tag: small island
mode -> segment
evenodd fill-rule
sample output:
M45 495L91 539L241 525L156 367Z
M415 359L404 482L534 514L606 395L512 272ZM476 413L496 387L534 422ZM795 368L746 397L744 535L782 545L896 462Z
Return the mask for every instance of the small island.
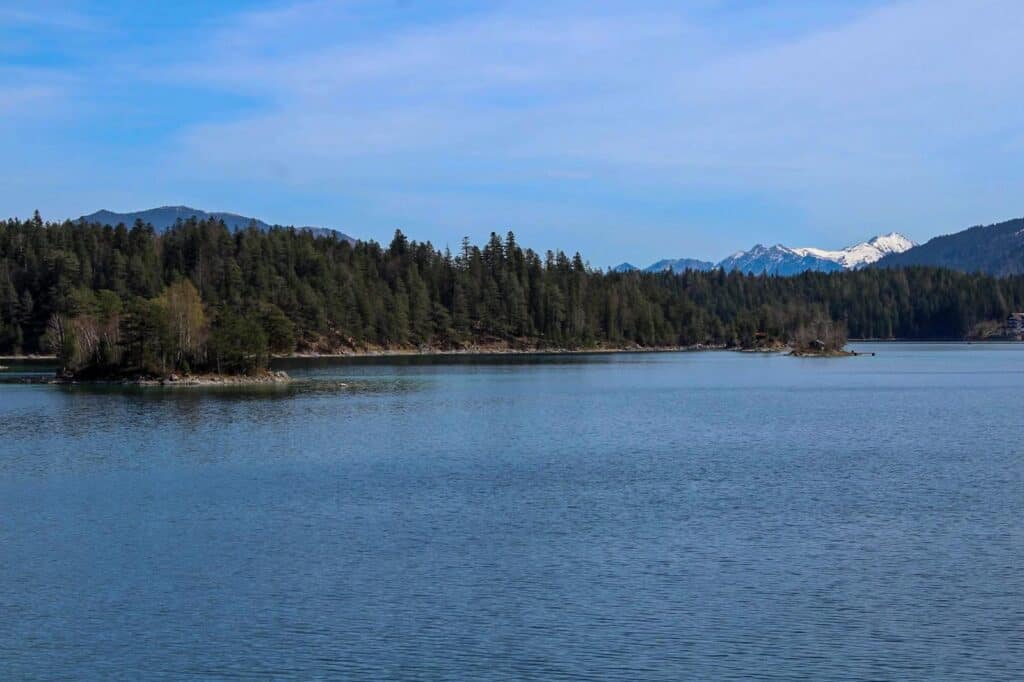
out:
M204 305L199 292L189 279L181 278L165 288L160 295L151 299L135 298L126 306L108 292L79 292L73 315L54 313L49 317L43 342L56 356L59 367L51 383L111 383L163 386L214 386L288 383L291 379L285 372L269 370L271 352L290 349L294 343L291 324L278 308L257 308L240 313L230 307L210 308Z
M759 331L741 340L734 349L741 352L756 353L782 353L794 357L848 357L862 355L874 355L874 353L858 353L845 348L849 338L845 322L833 320L820 311L814 311L792 332L779 331L775 333Z
M846 325L821 316L806 324L799 327L789 340L790 355L796 357L850 357L858 354L845 348L848 340L848 335Z
M849 357L862 355L854 351L848 350L844 348L829 348L822 342L818 342L808 347L798 348L793 348L789 353L790 356L797 357ZM874 356L874 353L869 354Z

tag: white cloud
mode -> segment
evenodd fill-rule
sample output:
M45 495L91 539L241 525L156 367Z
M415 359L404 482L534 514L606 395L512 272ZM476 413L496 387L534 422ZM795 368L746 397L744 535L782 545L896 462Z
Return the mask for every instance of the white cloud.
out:
M446 193L432 208L461 216L493 206L507 212L520 193L545 196L544 201L524 197L514 214L523 220L558 203L559 192L590 191L591 212L575 194L558 213L563 223L584 231L600 214L606 222L656 224L655 217L637 215L638 202L664 203L672 195L707 195L766 201L805 222L795 241L835 246L864 238L868 230L899 228L921 239L938 230L1012 213L1024 183L1019 157L1024 64L1017 53L1024 26L1024 6L1015 0L912 0L817 18L792 30L756 31L733 19L745 6L714 3L502 3L426 12L417 3L303 2L214 21L180 42L189 48L148 51L143 46L110 66L141 82L206 88L212 101L227 94L242 97L245 110L202 116L202 97L190 106L193 122L178 132L177 171L181 176L277 183L316 192L359 192L366 202L386 202L389 216L404 195L421 207L431 191ZM771 20L771 10L760 10L759 20Z
M26 119L42 121L62 117L66 112L61 108L67 102L68 92L72 89L75 79L67 74L53 69L18 67L0 67L0 112L6 119L0 122L0 129L9 126L20 125Z
M22 7L18 8L6 7L0 7L0 26L10 26L17 27L21 26L40 27L65 30L92 30L101 26L95 19L81 13L59 7L42 7L35 5L30 8Z
M215 86L265 97L269 110L251 119L209 126L192 133L195 141L242 145L254 136L282 136L287 143L271 149L312 158L455 146L455 152L522 156L588 158L607 163L646 164L673 169L684 178L689 171L820 174L822 156L864 157L897 165L927 152L929 134L956 138L976 132L963 123L991 130L1010 124L1024 67L1014 50L1024 22L1024 10L1017 2L947 2L907 3L864 16L854 23L766 49L738 53L718 44L687 17L630 14L524 16L497 14L421 29L405 29L352 43L314 45L291 54L263 56L241 49L189 68L185 73ZM254 45L270 40L283 12L290 32L320 21L320 3L246 18L241 30Z

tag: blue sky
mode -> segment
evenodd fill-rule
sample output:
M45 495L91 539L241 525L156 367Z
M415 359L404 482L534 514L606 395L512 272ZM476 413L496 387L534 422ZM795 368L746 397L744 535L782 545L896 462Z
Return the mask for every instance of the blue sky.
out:
M757 242L840 247L882 232L902 231L918 241L973 225L1024 215L1024 4L1016 0L935 0L899 2L694 0L690 2L416 2L412 0L260 2L0 2L0 143L6 170L0 188L0 215L27 216L37 207L47 218L75 217L101 208L124 211L176 203L253 215L272 222L334 226L356 236L387 241L395 228L440 246L511 229L526 246L580 250L594 266L675 257L719 258Z

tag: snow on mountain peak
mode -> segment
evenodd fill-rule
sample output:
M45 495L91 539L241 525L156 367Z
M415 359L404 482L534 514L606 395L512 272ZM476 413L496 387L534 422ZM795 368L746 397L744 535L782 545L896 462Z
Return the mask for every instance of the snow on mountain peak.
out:
M897 232L893 232L886 235L880 235L873 238L868 243L886 254L891 253L901 253L910 249L917 245L917 244L905 236Z
M746 251L738 251L716 264L688 259L662 260L644 269L648 272L703 270L720 268L728 272L735 270L756 274L792 275L811 270L822 272L832 272L847 269L858 269L875 262L887 255L901 253L917 245L911 240L898 232L892 232L840 250L828 250L811 247L793 248L780 244L769 246L759 243ZM615 269L620 272L627 264L622 264Z
M827 250L810 247L796 248L792 250L796 253L803 256L809 255L838 263L846 269L856 269L875 262L891 253L901 253L917 245L913 241L901 234L893 232L885 235L879 235L867 241L839 250Z

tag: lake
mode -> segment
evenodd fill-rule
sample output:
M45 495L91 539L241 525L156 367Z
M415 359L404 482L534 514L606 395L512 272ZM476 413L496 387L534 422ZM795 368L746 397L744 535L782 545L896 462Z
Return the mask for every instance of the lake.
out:
M765 678L1018 679L1024 659L1024 345L856 344L876 357L809 359L727 352L313 360L281 363L299 382L286 387L198 389L0 385L0 678L155 678L166 677L596 679Z

